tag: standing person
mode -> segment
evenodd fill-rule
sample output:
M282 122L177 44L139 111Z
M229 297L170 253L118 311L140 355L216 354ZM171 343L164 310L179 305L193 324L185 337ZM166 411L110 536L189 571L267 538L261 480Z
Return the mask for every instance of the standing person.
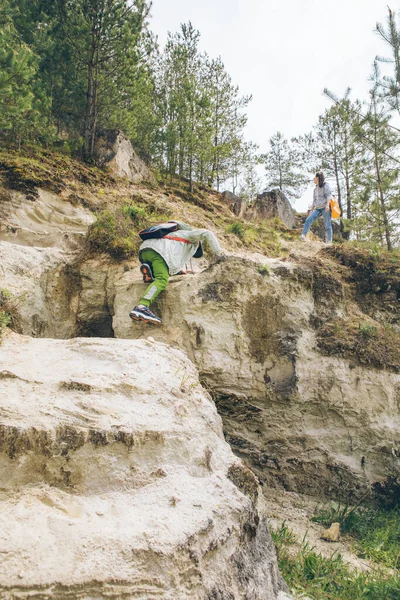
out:
M323 214L326 233L326 244L332 244L332 228L330 204L331 194L330 186L325 181L324 174L321 172L317 172L314 178L315 187L313 193L313 202L311 210L304 224L304 228L300 237L301 241L306 241L306 236L310 228L312 223Z
M205 229L195 229L184 223L177 221L172 221L178 225L178 230L163 237L159 238L148 239L142 243L139 249L139 259L142 264L140 268L145 282L150 283L138 303L131 311L129 315L133 320L146 322L160 325L163 321L153 313L149 308L160 293L166 288L170 275L175 275L179 273L192 257L197 258L202 255L201 242L206 243L214 255L224 257L217 239L213 233Z

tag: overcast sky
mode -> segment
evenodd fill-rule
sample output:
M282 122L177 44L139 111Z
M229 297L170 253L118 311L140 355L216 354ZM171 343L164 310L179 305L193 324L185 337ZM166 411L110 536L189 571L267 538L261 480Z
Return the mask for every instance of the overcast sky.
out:
M330 102L322 93L325 86L341 97L349 86L352 90L351 98L366 99L370 85L368 81L374 57L378 54L389 56L390 52L374 31L377 22L386 23L388 0L335 0L324 2L320 0L216 0L153 0L151 27L163 48L169 32L178 32L181 23L190 21L200 33L200 50L205 51L213 58L220 56L234 84L239 86L241 94L252 94L253 99L247 110L248 120L246 138L257 143L261 152L266 151L268 139L279 130L288 138L305 133L311 129ZM398 6L392 3L391 8L396 11ZM304 208L296 203L295 208Z

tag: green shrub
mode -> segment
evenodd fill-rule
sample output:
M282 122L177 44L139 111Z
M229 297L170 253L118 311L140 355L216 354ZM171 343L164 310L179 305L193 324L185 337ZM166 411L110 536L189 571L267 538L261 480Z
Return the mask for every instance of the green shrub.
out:
M269 266L264 264L265 265L259 265L257 269L259 273L263 276L269 276L270 274L270 268Z
M13 294L6 289L0 289L0 338L4 328L9 327L14 329L18 329L18 313L17 311L18 299L13 296Z
M377 329L375 326L365 323L360 323L359 326L359 333L364 336L367 337L376 337L377 335Z
M233 222L230 226L227 227L226 232L228 233L232 233L238 237L239 237L239 239L243 240L245 236L245 229L242 223L237 222Z
M102 211L99 215L96 221L89 229L87 240L90 249L99 252L104 252L109 254L115 258L125 258L135 254L138 250L140 239L137 234L137 230L132 224L130 217L124 211L123 207L119 207L113 211L108 210Z
M129 217L133 223L139 227L139 228L143 228L149 217L149 216L145 209L132 205L125 205L122 210L125 216Z
M11 323L11 318L7 311L0 309L0 330L10 325Z

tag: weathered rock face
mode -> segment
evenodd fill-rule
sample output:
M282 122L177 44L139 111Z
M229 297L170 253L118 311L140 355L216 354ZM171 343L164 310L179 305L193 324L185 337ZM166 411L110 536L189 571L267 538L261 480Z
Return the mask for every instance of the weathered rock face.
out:
M399 473L400 437L399 397L400 375L386 365L365 367L355 360L326 354L321 338L322 326L332 320L334 325L356 308L382 322L398 327L398 289L377 277L370 277L371 269L365 264L357 284L350 256L342 256L342 263L349 272L340 280L332 277L324 262L317 267L306 256L282 260L263 258L249 260L233 256L192 276L173 278L153 309L163 317L163 328L155 329L132 322L127 315L145 289L135 261L117 264L105 256L80 260L65 247L29 245L0 240L0 263L1 287L20 295L18 307L22 333L39 337L67 338L76 335L128 338L145 338L151 332L155 339L183 350L199 369L201 380L213 395L223 419L226 438L239 456L243 457L265 484L321 496L358 498L374 483ZM349 285L354 287L355 302L350 298Z
M243 199L237 196L229 191L224 191L222 194L223 201L227 204L232 212L239 217L242 216L246 205Z
M284 599L275 554L262 509L259 487L254 475L233 455L222 434L221 422L213 403L200 385L196 369L180 350L149 340L34 339L10 333L2 343L0 354L0 471L2 484L0 494L0 552L3 560L0 572L0 597L5 598L125 598L179 600Z
M149 181L153 178L150 170L145 164L137 155L129 139L119 130L108 130L100 133L95 145L95 157L100 166L107 166L112 172L121 177L126 177L134 183L139 183L143 181Z
M400 450L398 400L400 381L398 374L360 366L350 360L322 355L318 347L318 323L331 316L347 314L346 293L338 282L311 268L294 262L265 259L266 270L256 262L233 257L191 277L174 277L154 308L163 318L163 328L152 332L156 339L183 349L200 370L201 377L214 396L223 419L227 439L238 454L246 459L261 479L269 484L311 494L337 497L339 489L351 498L364 493L370 484L397 473ZM74 264L61 249L22 246L0 241L2 287L22 296L19 300L22 332L29 335L63 338L79 335L126 338L138 338L149 335L149 326L132 323L127 314L141 295L143 284L135 262L116 264L104 256Z
M38 189L38 197L34 200L28 200L24 195L17 192L2 190L0 201L0 287L13 293L18 311L21 330L28 335L67 338L77 334L79 327L76 317L78 309L78 295L81 284L81 276L77 280L75 271L71 264L76 258L76 252L83 247L88 226L95 220L93 213L83 207L75 206L52 193Z
M44 248L57 248L66 251L75 251L80 248L85 237L88 226L95 221L94 215L88 210L80 206L74 206L69 202L50 192L41 189L37 190L37 199L28 199L23 193L0 188L0 242L5 241L10 243L29 247Z
M231 258L197 275L174 279L154 310L163 316L163 328L153 331L156 338L183 349L199 368L201 378L214 397L223 420L227 439L237 454L245 458L261 479L270 485L283 486L287 489L322 496L360 497L374 483L399 472L400 442L400 419L398 409L399 374L358 365L353 361L321 354L318 349L316 324L322 319L345 312L346 295L336 281L323 274L293 263L265 259L271 274L261 275L256 264L246 260ZM144 286L131 271L123 271L115 281L113 329L117 337L141 337L147 334L149 326L130 323L127 316Z
M261 220L264 219L279 218L289 228L293 228L295 225L295 217L294 212L289 202L284 193L278 189L276 190L272 190L258 195L253 205L246 209L245 214L245 218Z

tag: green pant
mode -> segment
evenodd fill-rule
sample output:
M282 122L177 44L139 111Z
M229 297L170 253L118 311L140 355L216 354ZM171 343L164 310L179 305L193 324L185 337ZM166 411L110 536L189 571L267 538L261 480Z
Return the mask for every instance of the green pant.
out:
M150 306L157 297L167 286L169 278L169 270L167 265L161 255L151 248L148 248L141 251L140 256L142 262L150 264L153 271L154 281L150 283L139 303L148 307Z

